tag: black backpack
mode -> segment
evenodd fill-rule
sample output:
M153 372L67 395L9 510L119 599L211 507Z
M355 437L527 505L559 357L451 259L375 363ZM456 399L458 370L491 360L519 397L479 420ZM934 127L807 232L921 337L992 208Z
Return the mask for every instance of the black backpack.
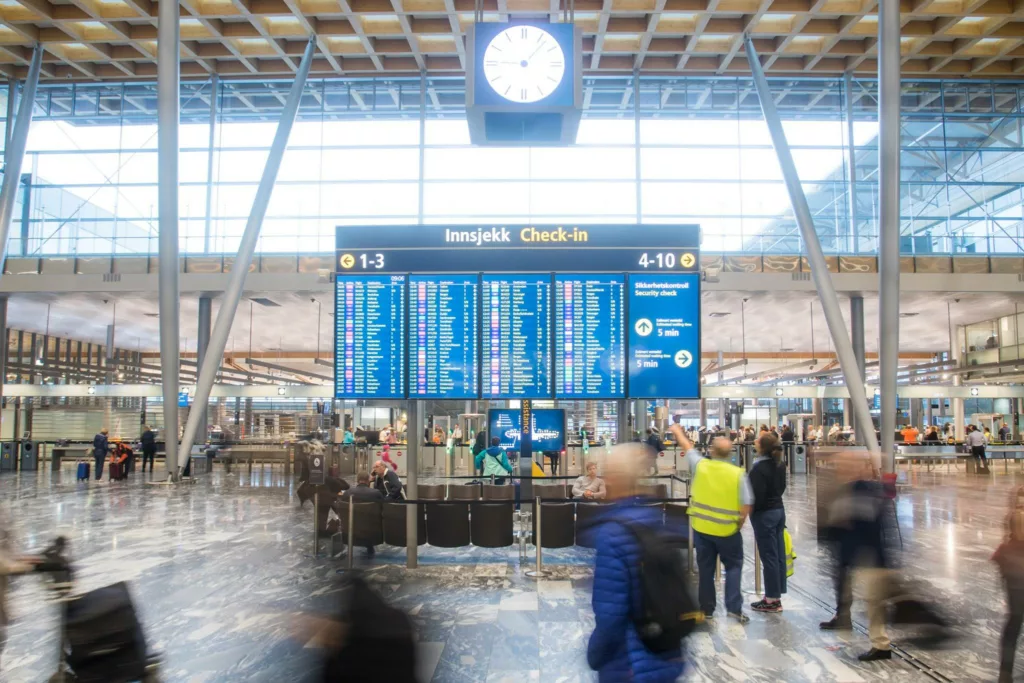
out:
M637 540L640 552L639 575L641 594L641 603L633 613L633 623L640 639L648 651L658 654L679 649L682 639L686 638L696 627L702 616L691 590L689 577L684 565L679 546L670 542L662 532L643 525L624 523Z

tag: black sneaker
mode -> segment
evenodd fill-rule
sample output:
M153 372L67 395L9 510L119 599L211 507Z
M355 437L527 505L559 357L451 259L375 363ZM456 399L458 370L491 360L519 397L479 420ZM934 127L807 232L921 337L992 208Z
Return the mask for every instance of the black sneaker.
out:
M890 660L892 656L891 650L883 650L875 648L871 648L869 651L858 656L858 660L863 662L887 660Z
M754 611L766 613L779 613L783 612L781 601L768 601L763 599L750 605Z
M833 631L844 630L842 631L852 630L852 625L849 618L841 618L838 616L834 616L831 620L819 623L819 630Z

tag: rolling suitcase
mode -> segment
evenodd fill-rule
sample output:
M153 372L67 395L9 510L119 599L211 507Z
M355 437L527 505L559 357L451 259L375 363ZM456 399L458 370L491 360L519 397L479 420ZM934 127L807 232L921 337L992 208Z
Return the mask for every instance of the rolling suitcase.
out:
M86 462L79 462L77 468L77 480L79 481L88 480L90 476L90 464Z

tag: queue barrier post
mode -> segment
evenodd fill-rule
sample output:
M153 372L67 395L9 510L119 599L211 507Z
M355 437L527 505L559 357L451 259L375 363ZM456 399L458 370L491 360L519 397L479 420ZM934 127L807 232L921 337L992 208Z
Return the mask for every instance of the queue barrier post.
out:
M319 513L318 515L319 503L319 498L318 493L314 491L313 500L314 498L313 523L313 545L312 554L313 558L318 558L319 544L318 534L319 532L318 525Z
M354 516L354 498L350 496L348 504L348 523L347 546L347 559L346 564L349 571L353 570L353 562Z
M695 574L694 559L695 555L694 542L694 534L692 526L692 521L688 518L687 522L688 530L688 570L691 576Z
M535 543L536 553L535 570L525 572L527 577L537 579L545 578L549 573L542 568L542 522L541 501L541 497L535 497Z
M755 592L758 596L762 595L762 565L758 547L755 541L754 552L754 561L755 583Z

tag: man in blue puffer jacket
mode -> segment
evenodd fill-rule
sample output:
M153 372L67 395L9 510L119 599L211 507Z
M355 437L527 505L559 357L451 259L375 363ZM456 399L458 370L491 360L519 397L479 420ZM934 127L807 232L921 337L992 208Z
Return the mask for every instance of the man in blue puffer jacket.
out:
M633 617L641 604L640 569L640 549L636 538L622 522L656 527L661 524L661 508L637 505L644 500L635 496L637 480L646 464L645 452L641 444L623 444L615 448L606 460L604 475L609 497L618 500L603 510L597 523L589 531L593 536L597 551L592 602L596 621L587 649L588 664L599 673L599 683L667 683L675 680L683 673L684 663L681 650L658 654L647 651L633 625Z

